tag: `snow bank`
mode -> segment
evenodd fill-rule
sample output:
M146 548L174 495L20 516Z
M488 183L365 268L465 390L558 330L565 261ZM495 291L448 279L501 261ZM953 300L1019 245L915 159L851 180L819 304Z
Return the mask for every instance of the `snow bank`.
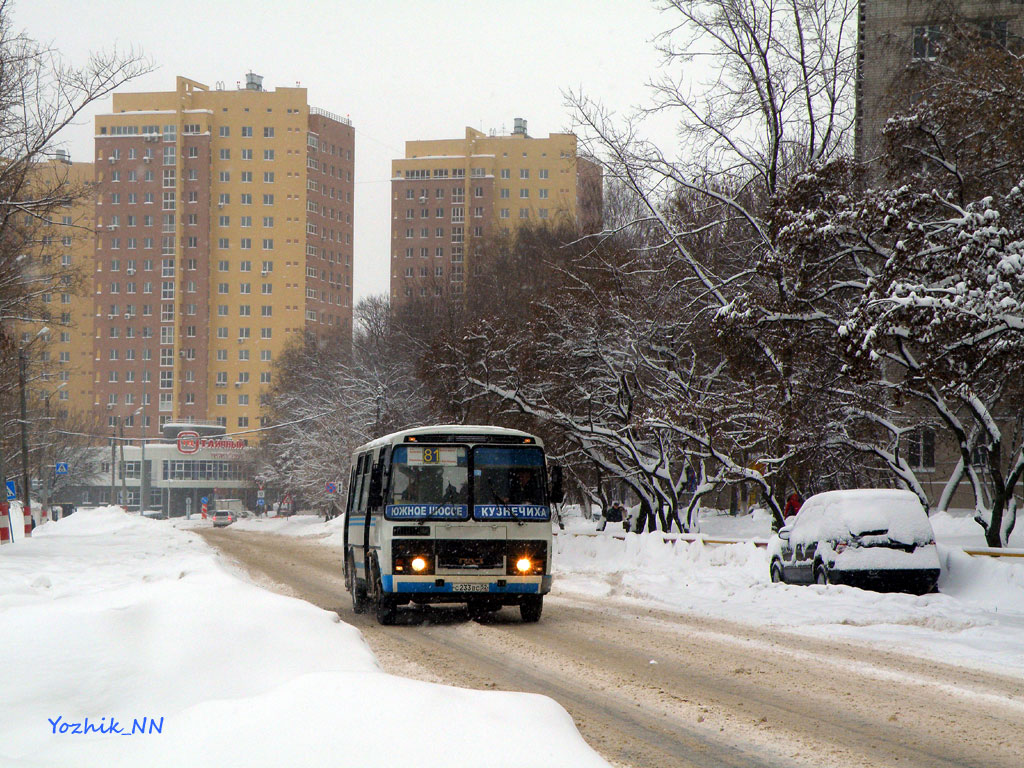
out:
M0 679L0 764L7 768L101 766L364 766L483 764L506 767L527 764L597 766L607 765L581 740L568 714L550 699L535 695L462 690L383 674L356 629L339 621L336 614L261 589L227 572L194 533L105 507L81 512L38 528L33 539L0 548L0 645L6 657ZM130 733L135 719L155 718L163 731L124 739L112 733L54 733L60 725L116 723Z
M627 535L623 541L609 536L556 536L554 591L646 604L751 624L783 627L800 633L860 641L925 654L946 662L1024 672L1024 563L970 557L952 548L938 546L942 571L939 587L942 593L923 596L878 593L846 586L801 586L770 583L767 551L749 543L712 546L697 542L666 543L659 534Z

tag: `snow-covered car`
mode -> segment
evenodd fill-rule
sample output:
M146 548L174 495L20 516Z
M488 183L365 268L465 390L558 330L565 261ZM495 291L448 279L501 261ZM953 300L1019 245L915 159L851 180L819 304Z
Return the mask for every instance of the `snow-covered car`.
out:
M906 591L919 595L934 591L939 577L940 569L934 534L926 513L917 497L910 491L890 489L859 489L823 493L812 496L769 543L770 573L772 582L832 584L844 584L886 591Z
M231 511L226 509L217 509L212 514L213 527L224 527L231 524L236 518L235 514Z

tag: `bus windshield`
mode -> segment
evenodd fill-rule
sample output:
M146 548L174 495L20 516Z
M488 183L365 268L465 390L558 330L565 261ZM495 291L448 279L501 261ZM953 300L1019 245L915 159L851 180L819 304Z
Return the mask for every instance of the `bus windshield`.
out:
M474 505L544 505L546 501L544 492L543 471L544 463L542 450L536 447L479 446L474 449Z
M456 446L436 446L402 445L394 448L392 459L392 479L388 504L407 507L429 505L444 506L451 510L457 509L464 514L468 503L468 452L466 447ZM420 513L411 511L410 515Z

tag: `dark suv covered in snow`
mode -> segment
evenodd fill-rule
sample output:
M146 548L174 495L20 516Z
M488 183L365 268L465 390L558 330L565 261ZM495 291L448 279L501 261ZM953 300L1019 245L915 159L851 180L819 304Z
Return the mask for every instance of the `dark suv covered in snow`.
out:
M905 591L917 594L924 594L935 590L940 570L934 535L926 513L917 497L909 491L888 489L861 489L828 492L812 496L769 543L770 573L772 582L832 584L844 584L886 591Z

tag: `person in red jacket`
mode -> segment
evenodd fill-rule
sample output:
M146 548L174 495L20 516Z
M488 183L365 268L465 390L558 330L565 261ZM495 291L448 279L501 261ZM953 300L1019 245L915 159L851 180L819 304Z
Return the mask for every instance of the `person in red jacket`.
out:
M802 498L798 492L794 491L788 498L785 506L784 515L787 518L796 515L802 506Z

